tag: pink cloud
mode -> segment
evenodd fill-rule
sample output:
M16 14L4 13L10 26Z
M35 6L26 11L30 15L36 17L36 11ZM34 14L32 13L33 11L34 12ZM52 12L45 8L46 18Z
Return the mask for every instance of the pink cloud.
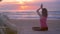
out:
M35 2L53 2L57 0L55 0L35 0Z

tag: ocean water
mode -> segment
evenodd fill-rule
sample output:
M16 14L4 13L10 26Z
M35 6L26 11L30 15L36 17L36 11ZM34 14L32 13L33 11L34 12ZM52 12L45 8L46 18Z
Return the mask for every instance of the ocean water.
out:
M35 27L35 26L40 26L40 24L39 23L37 23L37 21L27 21L27 20L26 21L25 20L20 22L16 22L16 23L14 23L17 27L18 28L18 34L60 34L60 21L56 20L55 19L60 19L60 11L50 11L48 12L48 19L54 19L54 20L52 20L48 22L48 28L50 29L48 31L33 31L31 28L34 26ZM39 16L37 15L36 11L16 11L14 12L12 11L10 12L10 11L3 12L4 11L0 12L1 13L8 16L10 19L39 19ZM11 23L12 25L13 23ZM6 23L8 23L6 22ZM55 20L55 21L54 20ZM10 22L9 22L10 23ZM2 31L2 30L1 31ZM2 33L3 33L3 32Z
M6 15L11 19L39 19L39 17L37 13L35 12L37 11L1 11L0 13L2 13ZM57 19L60 19L60 11L48 11L48 19L55 19L53 20Z

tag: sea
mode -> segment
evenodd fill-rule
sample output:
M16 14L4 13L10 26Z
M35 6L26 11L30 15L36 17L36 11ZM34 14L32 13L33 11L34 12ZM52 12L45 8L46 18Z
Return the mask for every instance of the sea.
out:
M11 19L39 19L40 18L38 14L37 15L36 11L30 11L32 10L28 11L30 10L22 11L15 10L17 11L13 10L8 10L4 11L0 11L0 13L4 13L3 14L8 16L10 20ZM60 11L48 11L48 20L60 20Z

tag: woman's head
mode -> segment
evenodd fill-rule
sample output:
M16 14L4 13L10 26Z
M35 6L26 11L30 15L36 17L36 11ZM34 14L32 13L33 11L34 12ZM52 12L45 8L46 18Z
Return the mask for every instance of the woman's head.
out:
M47 16L47 10L48 9L44 8L42 10L42 16L48 17Z

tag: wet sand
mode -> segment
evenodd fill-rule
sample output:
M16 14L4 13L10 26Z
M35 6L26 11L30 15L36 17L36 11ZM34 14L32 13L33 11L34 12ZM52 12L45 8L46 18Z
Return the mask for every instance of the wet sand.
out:
M18 32L18 34L60 34L60 20L47 20L48 30L49 31L36 31L32 30L32 27L40 27L40 23L39 19L12 19L10 20L12 24L13 23L17 26Z

